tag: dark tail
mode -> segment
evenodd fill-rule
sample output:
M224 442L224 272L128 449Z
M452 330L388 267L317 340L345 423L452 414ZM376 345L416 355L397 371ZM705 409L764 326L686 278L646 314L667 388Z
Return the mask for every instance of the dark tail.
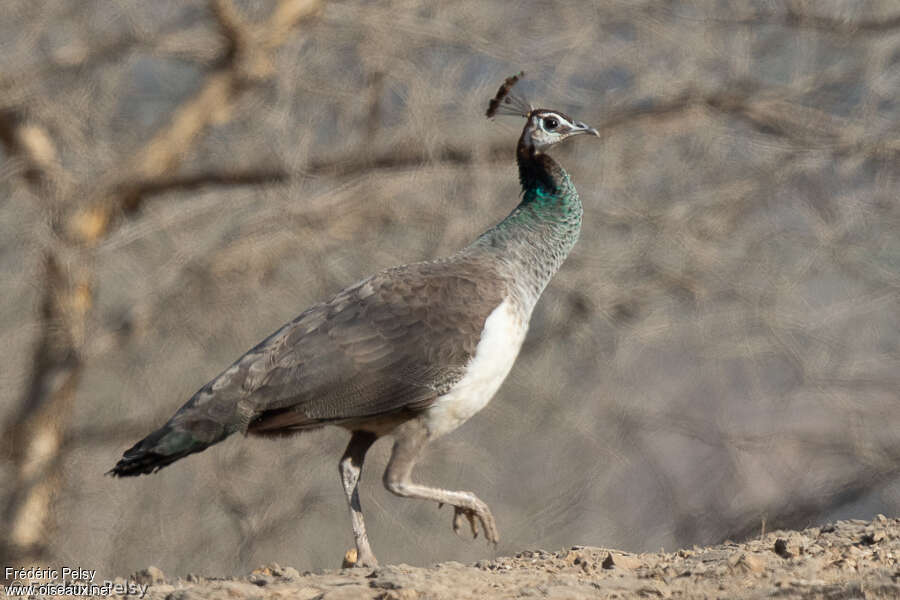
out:
M106 474L121 477L134 476L152 473L190 454L202 451L231 434L221 424L208 421L175 424L171 421L164 426L146 437L125 452L122 459Z

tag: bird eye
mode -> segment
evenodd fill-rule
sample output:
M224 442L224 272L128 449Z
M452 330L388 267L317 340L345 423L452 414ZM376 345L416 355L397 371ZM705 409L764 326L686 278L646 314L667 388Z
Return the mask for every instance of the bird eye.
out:
M558 119L551 117L547 117L543 119L544 129L551 131L557 128L559 124Z

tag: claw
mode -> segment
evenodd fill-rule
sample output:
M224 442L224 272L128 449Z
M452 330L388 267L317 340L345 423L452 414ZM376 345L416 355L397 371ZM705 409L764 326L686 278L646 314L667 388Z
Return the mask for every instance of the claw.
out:
M469 523L470 528L472 532L473 538L477 538L479 534L478 529L478 523L476 518L480 520L483 518L473 510L454 506L455 510L453 522L453 530L459 536L462 522L461 516L465 516ZM482 527L487 533L487 528L482 520Z
M473 534L473 539L477 539L478 533L477 523L475 519L475 515L470 511L466 511L466 516L470 524L471 529Z
M499 536L497 532L496 525L490 512L486 507L482 510L475 508L470 508L452 505L454 509L452 527L455 534L462 537L460 531L462 527L462 517L465 516L467 520L474 539L477 539L479 535L479 524L485 538L490 543L496 546L499 540ZM441 502L441 506L445 503Z

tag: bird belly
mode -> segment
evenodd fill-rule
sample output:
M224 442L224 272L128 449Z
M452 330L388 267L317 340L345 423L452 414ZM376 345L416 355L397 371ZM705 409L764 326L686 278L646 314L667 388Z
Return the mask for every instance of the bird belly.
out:
M453 430L483 408L495 394L513 366L527 331L527 318L518 310L516 304L508 297L493 310L486 320L476 351L467 366L465 375L445 394L438 398L424 413L424 421L431 437L436 437Z

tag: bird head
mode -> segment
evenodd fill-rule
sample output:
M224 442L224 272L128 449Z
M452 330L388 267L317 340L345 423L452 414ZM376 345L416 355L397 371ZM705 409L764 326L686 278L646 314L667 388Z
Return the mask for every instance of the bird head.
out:
M489 119L497 114L519 115L526 118L527 122L520 140L520 147L534 153L538 153L572 136L583 134L601 135L597 130L559 111L534 107L521 95L513 91L514 86L524 75L524 71L506 79L489 105L486 115Z
M527 116L528 122L523 130L522 139L523 144L539 152L572 136L583 134L591 134L599 137L599 132L595 129L582 122L578 121L559 111L544 109L532 109Z

